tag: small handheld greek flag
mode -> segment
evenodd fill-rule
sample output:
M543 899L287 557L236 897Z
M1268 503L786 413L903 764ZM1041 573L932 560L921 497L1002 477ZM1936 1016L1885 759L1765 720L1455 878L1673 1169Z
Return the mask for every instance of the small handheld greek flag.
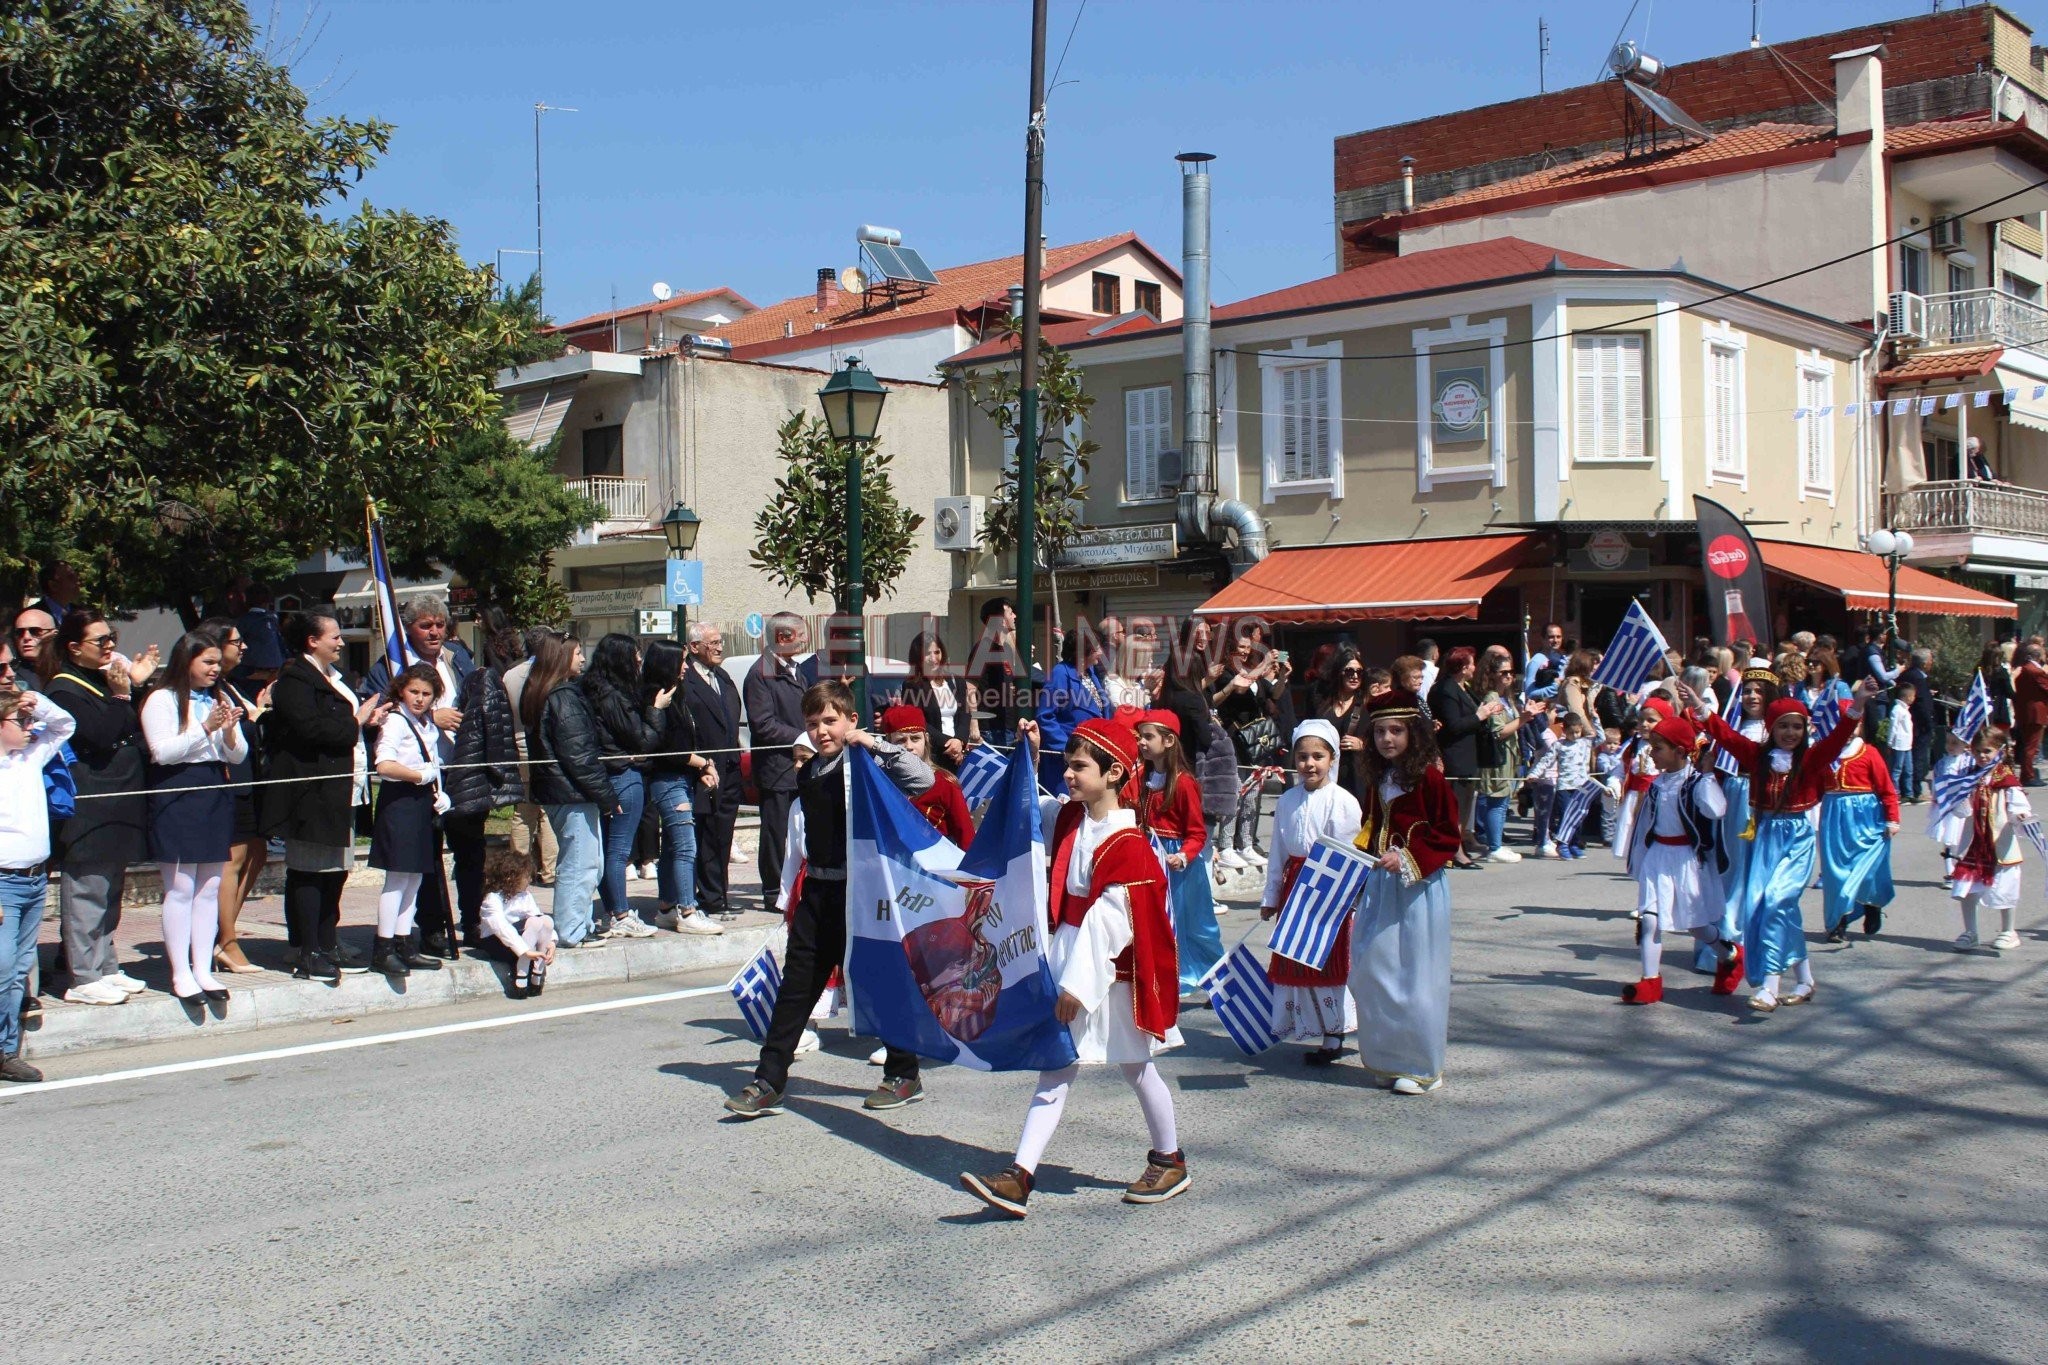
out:
M1639 601L1632 600L1621 626L1591 676L1592 681L1633 696L1649 681L1654 667L1663 660L1668 648L1666 641Z
M1809 706L1809 711L1812 734L1811 738L1815 741L1825 738L1835 727L1842 717L1839 698L1830 694L1824 696Z
M1739 683L1731 689L1729 698L1721 713L1722 720L1732 728L1739 728L1742 714L1742 687ZM1741 766L1735 755L1723 746L1716 745L1713 766L1715 772L1730 776L1741 775Z
M1984 677L1981 671L1976 674L1952 729L1952 733L1967 743L1973 740L1978 732L1990 720L1990 700Z
M1323 969L1340 929L1362 893L1373 862L1352 847L1319 838L1302 865L1282 909L1270 943L1273 952L1315 970Z
M1573 843L1586 817L1603 790L1600 784L1591 780L1569 793L1558 820L1555 843L1560 847Z
M2016 822L2018 829L2041 856L2048 863L2048 834L2044 834L2041 822L2036 818L2030 817Z
M993 800L1009 770L1009 762L993 747L985 743L969 750L961 759L957 773L969 810L976 810Z
M757 955L744 966L728 985L750 1032L756 1040L764 1040L781 986L781 973L772 949L764 946Z
M1273 1026L1273 992L1265 967L1244 943L1240 943L1201 979L1200 985L1209 995L1212 1009L1235 1044L1247 1055L1256 1055L1274 1046L1279 1038Z
M1979 782L1992 771L1995 765L1982 766L1963 766L1950 773L1937 772L1932 779L1934 805L1933 820L1938 824L1966 805Z

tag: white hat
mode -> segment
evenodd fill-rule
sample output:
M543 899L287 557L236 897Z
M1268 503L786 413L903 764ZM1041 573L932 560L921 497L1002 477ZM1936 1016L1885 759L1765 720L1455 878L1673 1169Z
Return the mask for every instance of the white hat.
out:
M1304 738L1315 738L1326 744L1334 755L1340 749L1338 733L1334 725L1329 721L1321 719L1309 719L1299 723L1293 733L1290 748L1297 747Z

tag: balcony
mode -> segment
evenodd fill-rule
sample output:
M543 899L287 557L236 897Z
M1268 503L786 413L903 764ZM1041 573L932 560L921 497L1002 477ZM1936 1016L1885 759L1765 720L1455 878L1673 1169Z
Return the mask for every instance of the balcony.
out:
M1934 548L1930 536L1971 537L1998 536L2048 543L2048 491L1979 480L1949 480L1924 483L1886 497L1886 524L1894 530L1910 530Z
M1923 295L1902 292L1891 295L1889 311L1891 329L1901 342L1924 347L1975 345L1998 345L2048 353L2048 309L1998 289L1985 288L1951 293Z
M645 524L649 518L647 480L608 476L595 476L581 479L565 480L567 487L592 499L604 509L603 522Z

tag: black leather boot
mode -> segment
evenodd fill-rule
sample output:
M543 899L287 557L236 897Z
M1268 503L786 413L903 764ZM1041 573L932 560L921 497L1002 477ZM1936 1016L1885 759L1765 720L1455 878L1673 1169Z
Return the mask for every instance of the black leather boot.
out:
M443 965L439 958L422 954L419 931L415 928L411 933L394 940L395 949L408 967L414 970L439 971Z
M397 947L397 940L377 936L374 942L371 960L373 969L390 977L400 978L410 976L410 968Z

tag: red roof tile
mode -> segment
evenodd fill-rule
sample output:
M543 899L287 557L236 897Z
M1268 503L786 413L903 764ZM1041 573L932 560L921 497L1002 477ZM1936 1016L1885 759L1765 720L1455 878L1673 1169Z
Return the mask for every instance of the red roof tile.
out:
M1959 141L1973 141L1999 129L2012 130L2023 125L2008 120L1997 124L1985 116L1973 116L1967 118L1932 121L1886 129L1886 145L1888 153L1897 154L1940 148Z
M666 301L657 301L596 313L565 323L557 324L548 330L556 332L580 331L629 317L650 316L680 309L705 300L722 296L732 299L743 309L752 310L754 305L735 291L725 286L672 296Z
M1995 346L1917 353L1902 363L1877 373L1876 382L1879 389L1982 377L1990 373L2004 352L2002 346Z

